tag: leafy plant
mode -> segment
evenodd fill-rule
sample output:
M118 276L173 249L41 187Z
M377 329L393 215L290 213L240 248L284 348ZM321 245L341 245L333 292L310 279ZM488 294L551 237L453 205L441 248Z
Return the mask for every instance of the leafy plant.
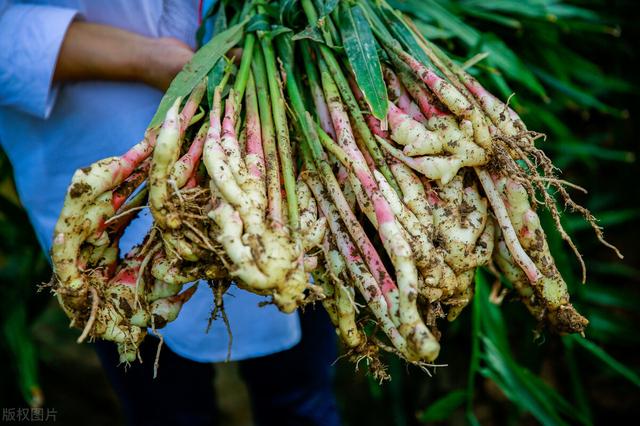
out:
M0 359L5 360L7 376L13 376L14 380L4 380L0 391L2 395L18 388L23 400L31 406L41 406L43 397L38 374L38 361L37 350L30 331L30 323L43 306L44 300L35 294L36 284L47 278L49 268L36 240L25 213L19 205L11 180L11 169L5 156L0 151L0 235L0 281L2 289L0 320ZM7 400L16 400L7 395Z

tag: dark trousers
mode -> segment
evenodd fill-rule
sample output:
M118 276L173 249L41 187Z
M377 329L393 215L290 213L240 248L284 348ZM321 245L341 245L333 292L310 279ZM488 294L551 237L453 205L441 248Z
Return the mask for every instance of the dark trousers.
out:
M308 307L300 316L302 329L302 341L289 350L271 355L239 362L239 369L248 389L252 401L253 417L256 425L301 425L336 426L340 424L332 384L332 364L337 356L335 331L323 309L319 307ZM127 369L118 365L118 357L115 345L109 342L96 342L96 350L112 385L119 397L128 425L217 425L217 416L213 384L214 364L194 362L177 355L165 346L162 348L158 378L153 379L153 363L158 340L148 336L141 348L144 364L134 363Z

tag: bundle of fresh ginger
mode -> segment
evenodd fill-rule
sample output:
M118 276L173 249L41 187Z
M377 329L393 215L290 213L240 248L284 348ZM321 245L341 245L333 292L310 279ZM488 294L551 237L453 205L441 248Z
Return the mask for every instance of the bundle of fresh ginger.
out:
M418 33L395 9L371 0L327 2L321 9L310 0L295 3L295 22L283 22L275 3L247 1L228 27L200 49L171 85L142 141L120 157L104 159L75 173L56 227L52 255L55 271L55 292L74 325L84 329L79 341L89 336L117 342L123 361L133 361L147 328L159 328L175 318L198 284L182 291L184 285L208 280L218 301L230 285L267 297L284 312L290 313L307 303L321 301L352 359L367 359L375 371L380 350L392 352L418 366L430 365L440 353L438 320L454 321L471 299L476 268L487 266L499 271L510 281L527 309L543 324L559 333L581 333L589 322L572 307L566 285L554 263L535 207L548 207L563 238L576 250L562 227L556 203L547 190L552 187L569 207L584 214L602 242L602 232L589 212L572 201L548 158L533 143L540 135L527 129L517 113L482 87L479 82ZM140 244L122 257L118 249L119 236L142 208L150 208L155 223Z

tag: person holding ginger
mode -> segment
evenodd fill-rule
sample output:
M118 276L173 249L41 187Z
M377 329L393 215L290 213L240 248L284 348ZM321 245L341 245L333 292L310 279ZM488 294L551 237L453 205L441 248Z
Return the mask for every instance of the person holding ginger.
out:
M196 46L195 36L202 7L196 0L177 1L167 0L112 1L83 0L22 1L0 0L0 143L12 162L18 192L43 249L49 252L54 226L63 203L67 186L74 171L104 157L120 154L136 143L145 130L171 80L190 59ZM332 387L331 364L337 356L335 333L324 311L309 309L303 314L284 315L272 306L258 307L261 297L246 292L231 292L225 299L226 312L233 326L232 360L240 361L240 370L251 394L255 423L261 425L338 425L339 421ZM195 295L184 307L179 318L161 331L166 347L162 350L160 375L154 380L152 371L156 345L150 338L141 347L142 364L135 363L126 371L118 362L115 346L108 342L95 342L96 351L122 404L127 423L138 425L152 424L205 425L216 423L215 397L212 384L215 363L227 359L228 337L224 324L215 322L208 334L205 327L214 301L207 286L200 286ZM127 252L146 232L152 220L147 210L130 225L121 242L122 253Z

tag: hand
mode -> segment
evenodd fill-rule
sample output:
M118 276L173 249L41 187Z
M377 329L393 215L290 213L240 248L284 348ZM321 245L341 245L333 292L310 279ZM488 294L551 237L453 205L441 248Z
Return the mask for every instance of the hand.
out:
M164 37L166 38L150 39L145 52L146 59L142 65L141 73L144 77L141 79L146 83L165 92L175 76L192 57L194 53L188 45L174 38Z

